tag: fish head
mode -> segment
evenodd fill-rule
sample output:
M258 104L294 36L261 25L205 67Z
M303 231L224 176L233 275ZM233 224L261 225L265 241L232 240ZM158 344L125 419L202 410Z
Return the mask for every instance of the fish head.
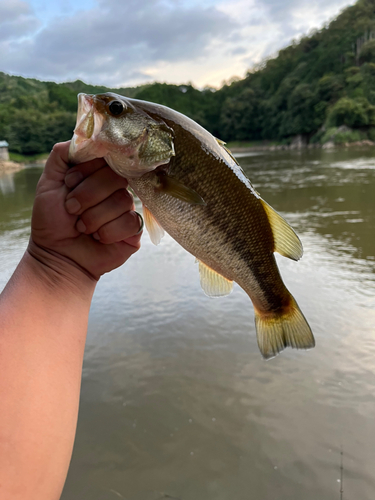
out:
M69 158L72 163L81 163L96 158L103 157L114 171L124 177L139 177L166 163L175 155L173 139L173 130L162 121L153 118L135 104L125 97L112 93L91 95L80 93L78 97L78 108L76 125L70 147Z

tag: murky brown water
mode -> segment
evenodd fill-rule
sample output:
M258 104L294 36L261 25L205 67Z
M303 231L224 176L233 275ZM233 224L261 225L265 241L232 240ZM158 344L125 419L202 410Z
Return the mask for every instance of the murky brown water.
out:
M252 304L239 286L227 299L208 299L200 289L198 271L193 258L167 236L158 247L154 247L145 233L142 250L124 266L101 279L92 305L82 387L81 407L74 455L62 500L163 500L325 500L340 499L340 453L343 449L343 499L373 500L375 493L375 149L358 151L273 153L239 159L260 194L290 221L300 234L306 253L299 263L278 257L285 282L298 301L315 334L317 347L307 352L288 351L268 362L262 361L256 343ZM41 170L34 167L0 179L0 289L5 284L26 246L33 194Z

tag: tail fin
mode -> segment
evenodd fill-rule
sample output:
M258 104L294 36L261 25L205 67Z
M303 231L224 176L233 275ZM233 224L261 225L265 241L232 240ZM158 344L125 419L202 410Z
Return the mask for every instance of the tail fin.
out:
M279 313L272 315L268 313L263 315L255 310L255 321L257 333L258 346L264 358L267 359L274 357L287 346L298 349L309 349L315 347L315 341L311 330L306 320L293 297L291 297L291 302L287 309Z

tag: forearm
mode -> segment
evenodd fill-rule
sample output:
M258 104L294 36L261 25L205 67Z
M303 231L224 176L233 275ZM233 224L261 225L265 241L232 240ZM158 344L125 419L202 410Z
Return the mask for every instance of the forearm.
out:
M0 498L16 500L56 500L60 497L70 460L77 420L82 363L90 304L96 281L65 263L52 262L52 266L44 264L26 253L6 288L0 297L0 486Z

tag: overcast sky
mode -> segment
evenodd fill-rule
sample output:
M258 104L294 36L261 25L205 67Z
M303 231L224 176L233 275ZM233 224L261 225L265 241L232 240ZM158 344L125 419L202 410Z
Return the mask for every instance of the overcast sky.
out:
M176 83L192 82L196 87L217 86L234 76L243 77L249 68L312 29L322 27L324 23L336 16L345 7L355 3L345 0L114 0L0 0L0 71L12 74L59 82L80 79L88 83L101 84L111 87L130 86L153 81Z

